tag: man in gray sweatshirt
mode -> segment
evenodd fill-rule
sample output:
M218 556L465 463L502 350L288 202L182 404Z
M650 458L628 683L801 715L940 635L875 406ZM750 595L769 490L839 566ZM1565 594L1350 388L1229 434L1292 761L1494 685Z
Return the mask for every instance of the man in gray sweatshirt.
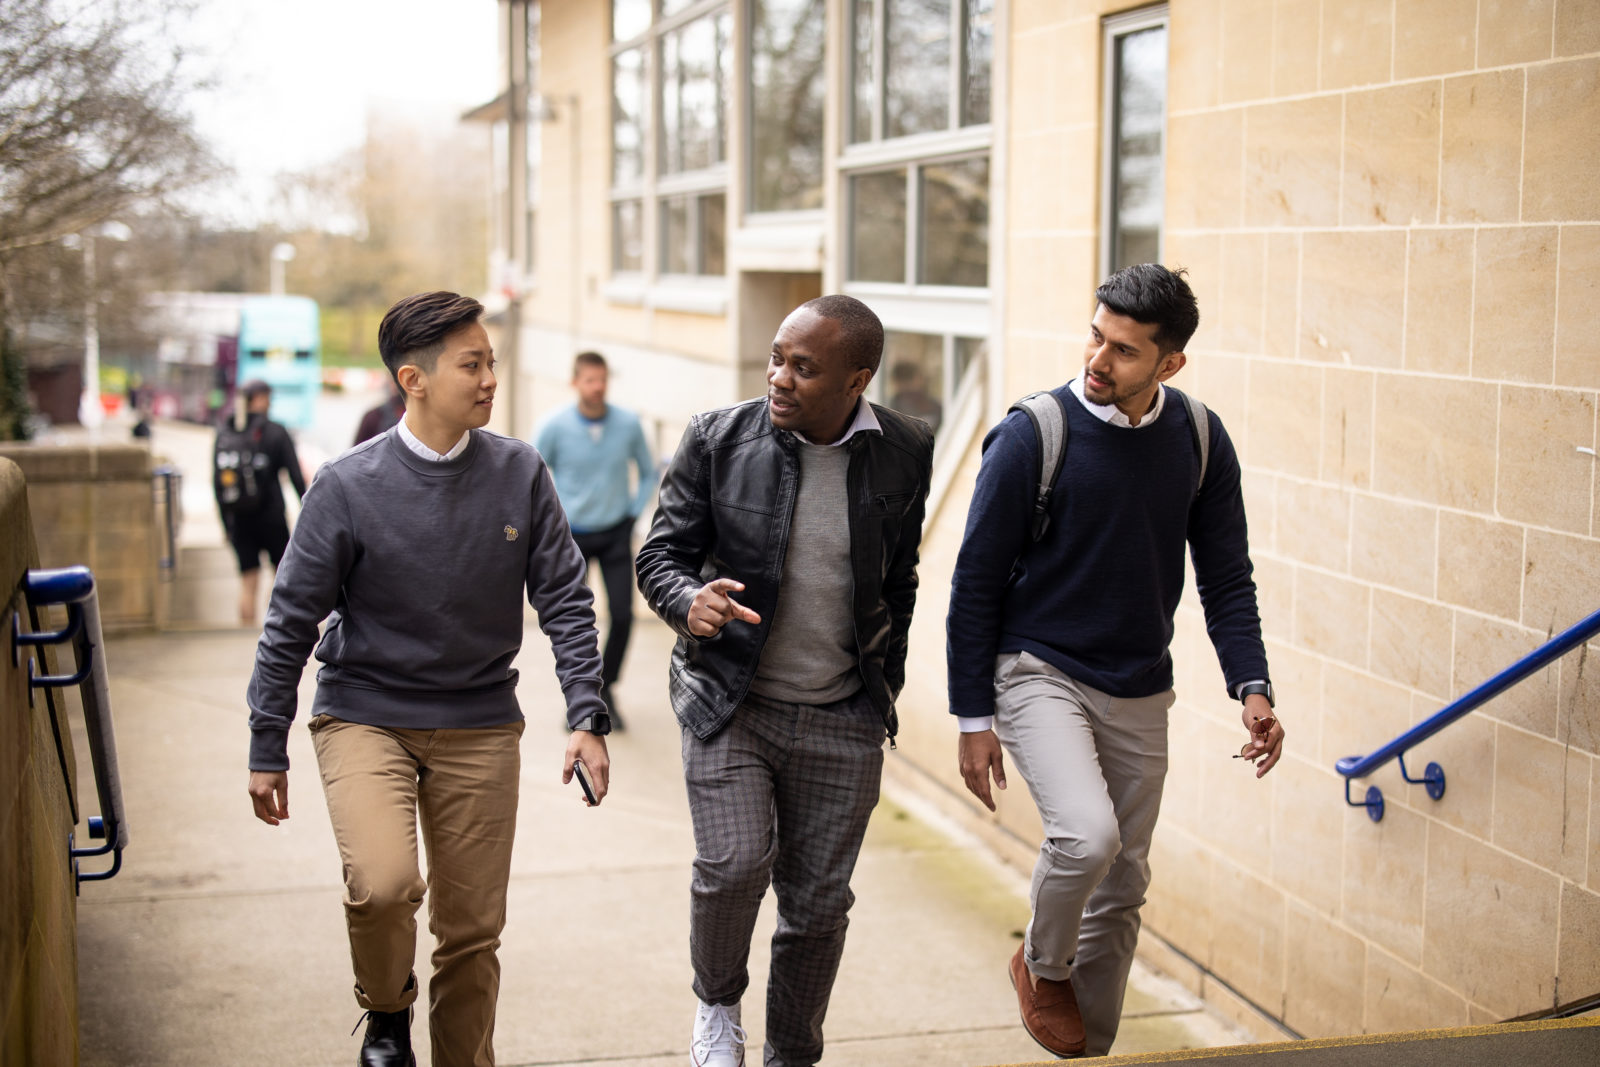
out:
M396 426L324 465L310 488L276 581L247 695L251 736L249 790L257 817L274 826L287 816L287 743L300 677L313 645L321 665L309 723L345 877L345 906L358 1003L368 1012L360 1063L366 1067L413 1066L409 1022L417 992L415 912L426 894L436 945L430 991L432 1062L437 1066L490 1064L499 974L496 950L503 925L518 794L522 718L515 693L524 589L553 648L571 734L562 771L566 783L581 759L602 799L608 781L607 712L600 695L601 663L585 568L542 460L526 442L485 431L496 386L493 355L477 300L435 291L406 298L390 309L379 328L380 355L406 397L405 416ZM416 842L419 821L428 856L428 877L420 873Z

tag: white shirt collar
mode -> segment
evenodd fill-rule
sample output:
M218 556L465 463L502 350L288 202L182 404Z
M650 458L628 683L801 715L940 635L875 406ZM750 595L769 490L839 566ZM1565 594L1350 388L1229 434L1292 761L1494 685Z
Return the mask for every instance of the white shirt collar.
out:
M1126 428L1141 429L1150 426L1158 419L1164 408L1166 393L1165 386L1158 384L1155 403L1149 413L1135 426L1115 404L1104 405L1093 402L1084 395L1081 375L1069 382L1069 389L1090 413L1110 425Z
M448 453L440 454L421 441L409 428L406 418L402 418L396 426L401 440L413 453L426 460L433 462L440 462L457 458L466 448L470 440L470 431L465 432Z
M852 437L858 433L868 431L874 431L881 432L881 425L874 412L871 404L862 396L858 401L857 411L853 420L842 437L837 441L833 442L830 447L836 447L844 444Z
M864 397L858 399L857 409L852 421L844 433L839 439L821 447L838 447L843 445L858 433L866 431L876 431L881 433L882 427L870 405ZM814 444L804 436L794 431L785 431L801 444Z

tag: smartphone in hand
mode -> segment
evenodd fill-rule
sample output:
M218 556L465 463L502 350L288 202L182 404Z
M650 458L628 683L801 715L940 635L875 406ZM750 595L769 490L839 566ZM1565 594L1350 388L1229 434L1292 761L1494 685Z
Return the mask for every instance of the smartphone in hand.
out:
M597 806L599 802L596 797L595 791L587 770L581 760L574 760L573 766L574 778L581 788L588 806Z

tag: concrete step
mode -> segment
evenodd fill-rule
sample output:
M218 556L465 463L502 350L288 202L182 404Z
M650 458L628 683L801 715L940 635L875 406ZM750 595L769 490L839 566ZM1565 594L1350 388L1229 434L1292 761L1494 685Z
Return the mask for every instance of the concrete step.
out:
M1600 1016L1574 1019L1503 1023L1472 1027L1320 1039L1279 1043L1183 1050L1108 1057L1097 1062L1110 1066L1140 1064L1227 1065L1244 1056L1252 1067L1444 1067L1504 1067L1515 1063L1532 1067L1593 1067L1600 1062ZM1052 1060L1009 1065L1013 1067L1040 1067L1060 1061Z

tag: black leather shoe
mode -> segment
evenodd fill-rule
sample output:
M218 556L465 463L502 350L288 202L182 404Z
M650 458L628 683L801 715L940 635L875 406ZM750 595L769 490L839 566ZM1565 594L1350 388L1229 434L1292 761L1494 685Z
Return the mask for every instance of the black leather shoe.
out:
M416 1067L416 1059L411 1045L410 1030L411 1008L396 1012L367 1011L366 1016L367 1027L358 1061L358 1067Z

